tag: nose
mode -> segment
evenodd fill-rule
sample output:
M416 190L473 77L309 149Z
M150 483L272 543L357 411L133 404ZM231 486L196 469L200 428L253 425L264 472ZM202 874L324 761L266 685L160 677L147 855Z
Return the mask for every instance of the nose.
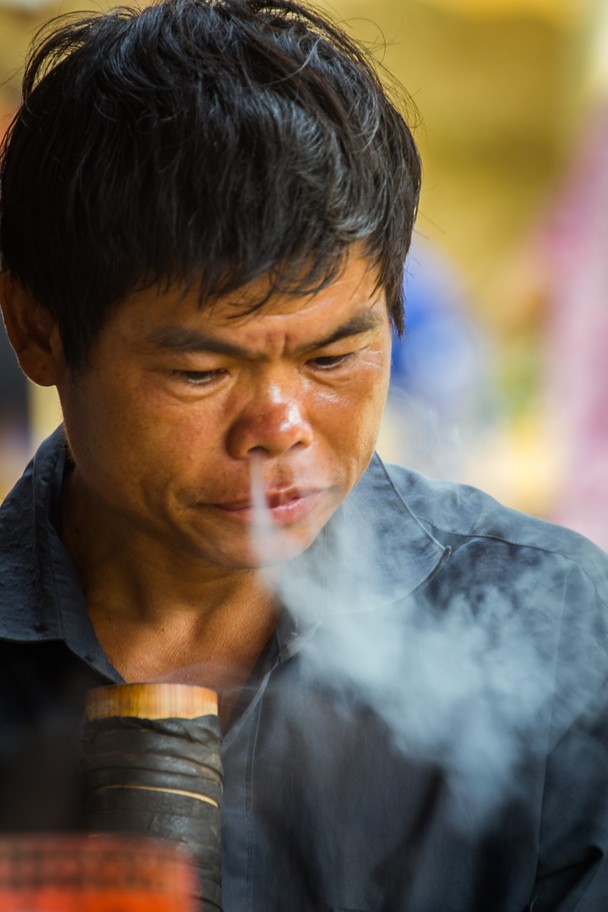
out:
M278 383L272 383L262 389L257 385L248 402L241 410L231 425L228 433L227 444L229 453L233 458L245 459L255 452L271 458L279 457L291 450L310 446L313 439L313 429L305 413L303 397L303 391L298 388L290 389Z

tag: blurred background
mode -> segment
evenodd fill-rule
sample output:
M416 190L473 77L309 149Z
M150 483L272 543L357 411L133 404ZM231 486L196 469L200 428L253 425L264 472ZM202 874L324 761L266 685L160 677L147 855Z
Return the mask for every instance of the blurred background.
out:
M406 279L407 334L395 343L392 388L379 448L386 458L407 463L428 474L481 486L507 504L572 526L608 549L608 3L600 0L335 0L323 4L351 33L364 41L411 95L415 109L411 113L424 163L424 182L417 228ZM26 387L4 336L0 338L0 494L8 491L34 447L61 419L56 401L50 392ZM18 102L20 69L31 37L42 23L59 12L105 6L72 0L60 4L30 0L0 0L0 132L5 130Z

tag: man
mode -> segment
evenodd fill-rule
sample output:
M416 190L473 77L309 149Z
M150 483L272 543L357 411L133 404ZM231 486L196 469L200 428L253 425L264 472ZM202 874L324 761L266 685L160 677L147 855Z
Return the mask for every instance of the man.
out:
M109 682L174 679L217 689L223 732L223 892L225 912L343 910L401 912L604 910L607 892L606 559L574 535L503 509L477 491L428 481L403 469L387 469L372 455L389 376L391 325L404 326L400 290L421 175L412 135L361 51L318 15L289 2L168 0L153 7L58 22L33 53L26 71L23 104L5 144L2 171L2 303L8 332L24 372L36 383L58 387L65 425L43 445L0 513L2 821L5 828L70 828L82 824L77 772L82 705L87 688Z

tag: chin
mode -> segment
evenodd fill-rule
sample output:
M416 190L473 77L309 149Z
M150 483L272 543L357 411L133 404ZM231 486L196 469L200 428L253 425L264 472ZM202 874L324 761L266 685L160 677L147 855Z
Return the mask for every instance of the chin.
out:
M266 537L261 537L258 542L252 542L242 551L226 555L225 565L236 569L251 570L269 568L276 566L297 556L306 550L318 535L320 530L308 535L290 536L280 532L271 533Z

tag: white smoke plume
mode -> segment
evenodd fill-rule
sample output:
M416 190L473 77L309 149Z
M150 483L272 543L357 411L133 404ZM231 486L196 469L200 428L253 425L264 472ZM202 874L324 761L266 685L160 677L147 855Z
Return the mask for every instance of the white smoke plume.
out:
M303 626L312 625L323 611L323 620L304 641L299 656L308 675L344 695L343 706L363 704L371 708L388 726L396 746L416 761L441 766L450 790L455 826L481 826L501 803L518 792L518 770L530 753L541 756L550 748L548 718L556 731L564 729L585 706L595 685L587 672L595 654L593 633L583 613L572 612L568 659L559 697L555 698L556 654L558 648L560 596L549 580L543 589L535 569L512 572L508 588L502 583L467 586L467 581L444 591L441 605L429 600L424 588L398 600L384 588L383 557L371 536L362 543L361 529L337 518L330 541L314 544L309 553L288 563L268 577L268 585ZM308 559L322 548L326 557L323 572ZM270 520L261 515L256 526L262 530Z

